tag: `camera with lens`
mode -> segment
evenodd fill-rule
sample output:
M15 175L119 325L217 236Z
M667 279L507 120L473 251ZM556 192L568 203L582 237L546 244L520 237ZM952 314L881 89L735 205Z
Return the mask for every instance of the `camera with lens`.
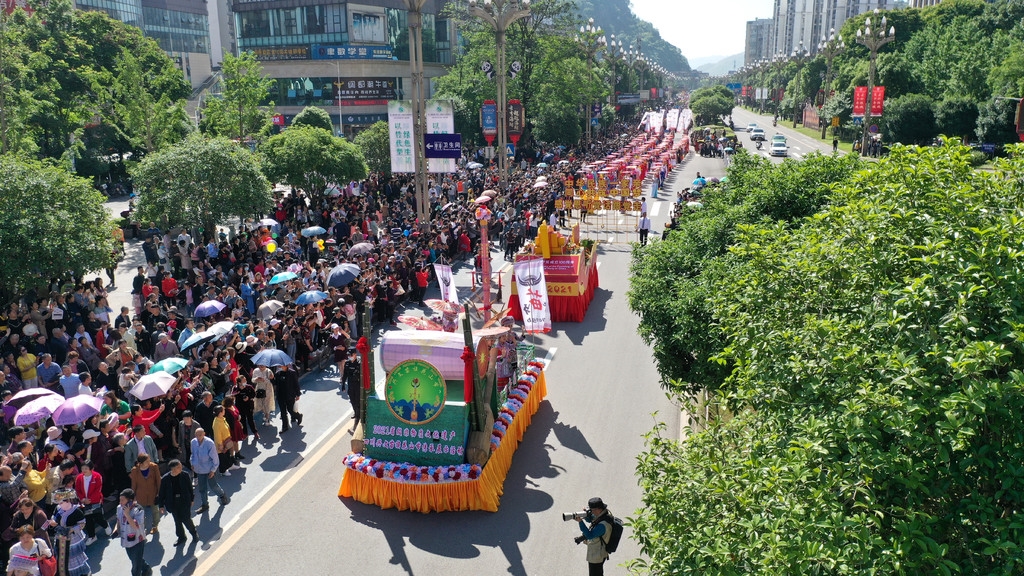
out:
M578 512L566 513L562 513L563 522L564 521L579 520L583 520L590 514L590 510L589 509Z
M573 540L577 545L585 541L586 541L586 537L582 535L575 537Z

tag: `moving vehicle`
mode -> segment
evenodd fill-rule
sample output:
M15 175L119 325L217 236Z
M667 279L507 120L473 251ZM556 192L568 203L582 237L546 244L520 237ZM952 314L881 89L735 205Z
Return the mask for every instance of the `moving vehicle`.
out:
M763 129L759 128L754 128L750 133L750 138L752 141L756 141L760 140L761 141L765 140L765 134Z
M751 132L759 126L755 123L749 123L746 128L747 133Z
M778 141L773 141L770 146L769 153L772 156L780 156L784 157L788 155L788 148L787 143Z
M772 143L777 142L787 143L787 140L785 136L780 134L775 134L772 138Z

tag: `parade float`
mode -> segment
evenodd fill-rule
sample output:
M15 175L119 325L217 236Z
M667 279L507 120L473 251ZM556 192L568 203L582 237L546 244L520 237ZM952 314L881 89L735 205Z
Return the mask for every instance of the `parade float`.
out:
M531 329L530 312L548 307L550 321L563 322L582 322L596 290L599 286L596 243L580 238L579 225L574 226L568 237L542 223L538 228L537 238L515 257L514 274L508 306L511 314L515 319L526 324L528 331L545 331Z
M378 349L387 378L374 386L373 354L365 337L356 345L362 357L361 422L353 433L352 452L346 456L339 496L382 507L427 512L478 510L497 511L505 480L520 441L546 393L544 365L533 358L533 346L522 345L510 326L493 326L472 332L469 319L462 317L463 333L432 330L403 330L386 332Z

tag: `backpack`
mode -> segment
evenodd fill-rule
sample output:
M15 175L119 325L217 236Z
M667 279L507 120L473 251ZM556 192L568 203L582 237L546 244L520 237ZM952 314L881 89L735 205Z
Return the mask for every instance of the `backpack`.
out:
M624 526L622 519L608 514L611 531L608 540L605 544L605 551L610 554L616 551L622 537Z

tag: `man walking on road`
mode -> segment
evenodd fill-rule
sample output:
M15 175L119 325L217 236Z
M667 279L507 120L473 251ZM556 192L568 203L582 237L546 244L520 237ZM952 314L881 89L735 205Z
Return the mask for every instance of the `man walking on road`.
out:
M161 514L166 515L169 510L174 520L177 539L173 546L180 546L186 542L185 532L186 528L194 540L199 538L191 516L191 507L194 495L191 477L183 472L183 466L180 460L175 459L170 461L168 465L169 471L162 477L158 499Z
M148 576L152 574L152 568L145 562L144 553L146 538L146 532L144 528L144 509L135 502L135 493L131 488L123 490L120 494L120 504L117 509L116 516L121 545L126 551L131 563L131 576Z
M295 402L299 399L301 392L299 386L297 373L291 370L289 365L283 365L276 375L274 383L276 388L275 393L279 404L282 421L282 433L290 430L289 415L294 419L296 425L301 425L303 415L295 410Z
M648 218L646 213L642 213L638 225L638 229L641 246L647 246L648 237L651 227L651 220Z
M202 513L209 510L208 494L211 489L218 495L221 506L227 505L230 501L225 492L219 485L216 478L219 465L219 458L215 442L207 436L203 428L198 428L195 433L195 437L191 441L191 464L197 479L197 487L201 501L201 505L197 512Z

